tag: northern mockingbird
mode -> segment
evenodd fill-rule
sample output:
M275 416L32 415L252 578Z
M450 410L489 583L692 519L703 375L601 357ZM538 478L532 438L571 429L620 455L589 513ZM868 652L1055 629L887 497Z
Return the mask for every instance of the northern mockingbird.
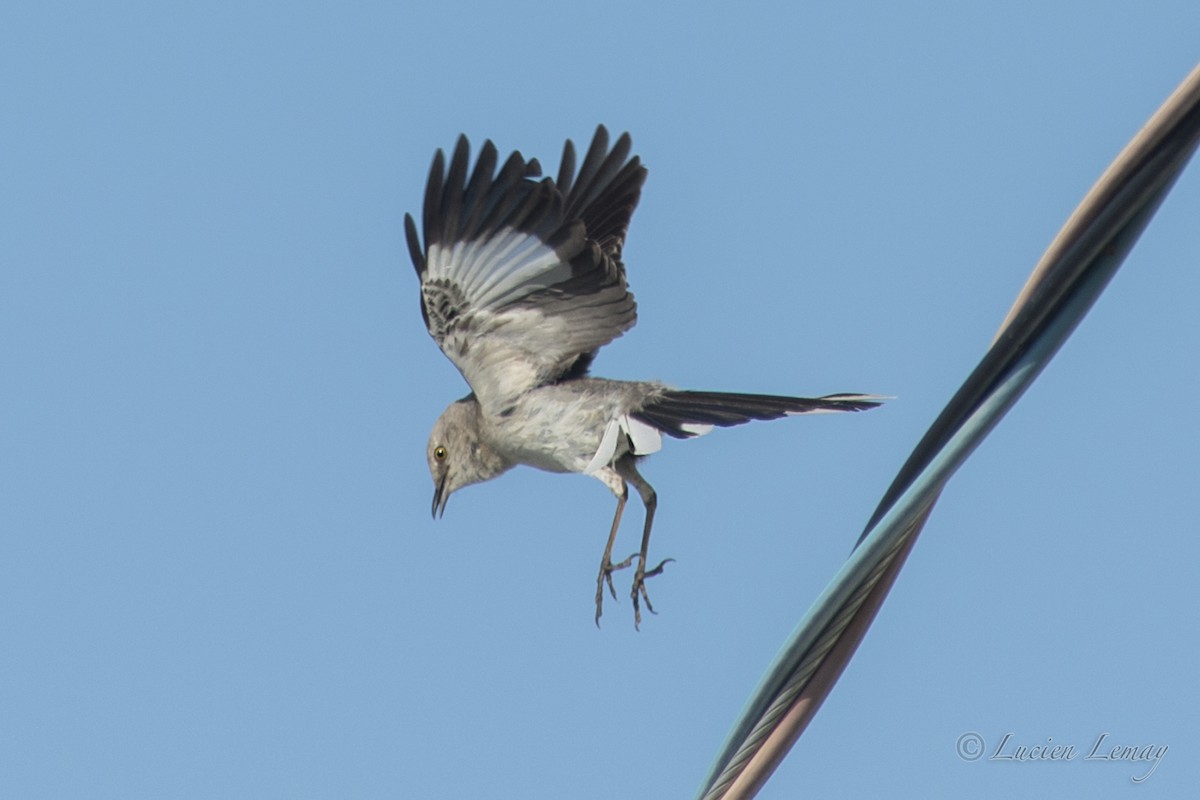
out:
M676 390L658 382L615 381L587 375L598 349L630 329L636 323L636 306L626 282L620 251L647 172L631 151L630 135L622 133L610 150L608 131L600 125L578 171L573 143L566 141L557 179L542 178L540 164L513 152L497 173L498 149L486 140L471 171L467 138L460 135L447 169L442 150L434 156L423 202L423 246L412 215L405 215L406 240L420 283L422 314L431 336L466 379L472 393L450 405L435 423L426 453L435 488L432 509L435 519L457 489L498 476L517 464L595 476L615 494L618 502L597 578L595 620L600 623L605 582L615 600L611 573L636 563L631 593L637 626L641 623L639 599L653 612L644 579L660 574L667 560L647 571L646 562L657 493L637 471L636 459L660 450L663 436L690 438L726 426L805 413L864 410L878 405L882 397L842 393L813 398ZM646 507L640 551L615 565L610 557L631 484Z

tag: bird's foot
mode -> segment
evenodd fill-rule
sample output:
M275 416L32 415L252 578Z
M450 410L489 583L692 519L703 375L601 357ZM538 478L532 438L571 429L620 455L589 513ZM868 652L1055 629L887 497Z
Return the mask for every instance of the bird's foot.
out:
M638 554L634 553L624 560L615 564L606 556L601 565L597 581L597 587L595 599L596 610L595 622L598 628L602 614L603 592L606 583L614 601L616 601L617 597L611 576L613 572L629 567Z
M647 610L653 614L657 613L653 608L645 587L645 579L657 576L663 572L665 564L676 560L670 557L662 561L655 567L647 572L644 568L644 561L640 562L634 577L633 587L631 593L635 615L635 629L640 630L641 615L640 614L639 599L644 600Z

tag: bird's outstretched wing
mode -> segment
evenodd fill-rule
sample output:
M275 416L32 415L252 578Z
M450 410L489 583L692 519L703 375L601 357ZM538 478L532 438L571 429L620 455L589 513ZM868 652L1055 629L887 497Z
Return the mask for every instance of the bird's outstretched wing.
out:
M421 284L422 313L431 335L466 379L487 414L502 414L527 389L585 372L596 350L636 324L636 305L626 283L620 251L647 172L636 156L630 157L631 139L623 133L610 150L608 131L600 125L576 175L574 146L567 140L558 179L541 178L538 162L513 153L496 174L497 150L490 140L485 143L469 175L469 141L460 136L446 171L443 151L436 153L426 188L423 213L424 248L411 214L404 218L408 247Z

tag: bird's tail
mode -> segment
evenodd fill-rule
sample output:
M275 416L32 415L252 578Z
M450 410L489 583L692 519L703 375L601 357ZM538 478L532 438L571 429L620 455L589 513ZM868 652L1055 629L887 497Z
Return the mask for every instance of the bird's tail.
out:
M858 411L866 410L881 405L886 397L862 394L834 394L816 398L803 398L769 395L673 390L667 390L649 400L641 409L630 415L675 438L688 438L706 433L714 426L725 427L742 424L754 420L767 420L801 414Z

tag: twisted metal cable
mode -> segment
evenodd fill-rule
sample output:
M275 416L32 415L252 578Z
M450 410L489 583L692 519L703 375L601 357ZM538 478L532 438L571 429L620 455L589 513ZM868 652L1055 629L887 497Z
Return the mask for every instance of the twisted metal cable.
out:
M746 798L756 794L796 741L848 663L895 580L947 481L1033 382L1082 319L1118 269L1200 143L1200 65L1163 104L1092 188L1047 250L1015 302L988 352L923 437L888 489L843 568L815 602L770 666L735 724L698 795L703 800Z

